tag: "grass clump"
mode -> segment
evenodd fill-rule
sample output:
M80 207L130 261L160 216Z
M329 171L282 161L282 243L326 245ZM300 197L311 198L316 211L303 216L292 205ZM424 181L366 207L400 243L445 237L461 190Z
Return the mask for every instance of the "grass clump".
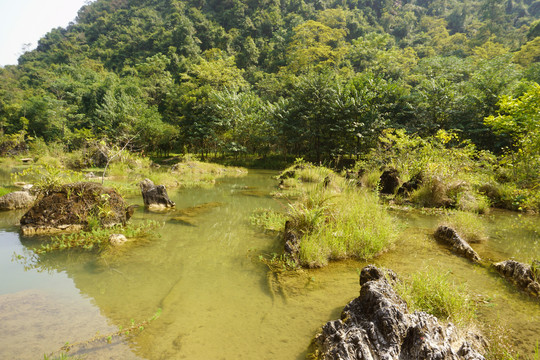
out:
M280 175L277 178L281 180L280 185L281 187L292 188L309 184L323 184L327 188L329 187L335 190L339 190L345 188L347 184L346 180L341 176L337 174L332 170L323 166L317 166L305 161L301 158L295 160L295 164L282 171Z
M12 174L12 182L30 182L34 184L34 189L41 193L46 194L59 188L64 185L79 182L85 180L84 174L80 172L65 169L61 167L58 167L47 164L39 165L41 164L34 164L22 171Z
M433 270L426 270L412 275L403 282L396 285L396 288L401 297L407 302L409 309L416 311L424 311L435 316L443 321L451 321L459 325L464 326L471 325L475 317L476 307L474 302L467 294L464 288L455 284L449 277L449 273L445 273Z
M316 192L307 195L298 202L292 205L289 214L293 227L301 232L299 260L302 266L313 267L325 266L329 261L348 258L369 259L381 253L396 239L396 229L392 219L384 207L378 204L377 196L372 193L350 189L334 197Z
M469 243L478 243L486 241L488 238L486 225L478 215L460 211L455 211L448 214L445 218L439 225L445 225L452 228L465 240Z
M379 204L376 193L361 189L341 176L326 168L310 164L299 160L296 164L284 171L279 177L282 181L291 179L295 179L296 185L295 191L300 195L294 201L290 203L286 218L288 232L293 232L298 239L298 254L295 254L300 265L306 267L321 267L327 265L329 261L350 258L367 259L375 256L383 251L395 240L396 230L392 219L384 207Z

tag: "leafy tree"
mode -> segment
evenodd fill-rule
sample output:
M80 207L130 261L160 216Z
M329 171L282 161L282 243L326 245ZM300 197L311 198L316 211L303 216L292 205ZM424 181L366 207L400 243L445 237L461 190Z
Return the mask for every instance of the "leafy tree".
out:
M498 104L499 107L498 116L493 115L485 118L485 123L491 127L499 134L510 137L513 139L511 154L506 158L511 162L515 170L514 174L519 177L524 181L538 185L540 182L538 175L540 167L540 84L534 83L527 92L518 98L514 98L510 96L502 96Z
M310 20L294 28L294 34L288 50L289 69L296 73L309 70L311 68L323 68L329 66L336 66L341 62L347 51L344 41L346 31L342 29L333 29L319 22Z

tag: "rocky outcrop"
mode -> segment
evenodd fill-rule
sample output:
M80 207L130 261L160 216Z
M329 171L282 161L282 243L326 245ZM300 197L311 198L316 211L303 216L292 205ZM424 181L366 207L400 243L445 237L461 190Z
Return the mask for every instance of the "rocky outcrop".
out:
M162 209L171 208L175 206L174 202L170 200L164 185L156 185L149 179L145 179L139 183L145 207L152 209Z
M77 231L83 229L92 221L97 221L101 226L108 227L120 224L124 224L128 221L130 216L128 207L120 194L113 189L104 187L100 184L91 182L80 182L62 186L57 189L51 191L34 204L26 214L20 220L21 228L24 235L53 233L69 231Z
M461 238L455 230L447 226L442 225L438 227L434 234L435 239L445 244L450 246L453 252L466 258L474 262L479 262L480 258L479 256L466 241Z
M9 193L1 197L0 198L0 210L10 210L27 208L31 206L34 202L36 198L27 191L14 191L16 192Z
M384 171L380 177L380 192L383 194L394 194L396 190L400 184L399 174L397 170L392 168Z
M372 265L363 269L360 276L361 295L349 303L344 309L340 320L331 321L326 324L312 342L311 353L314 359L335 360L339 359L346 360L414 360L421 359L452 360L457 359L480 360L485 358L474 347L478 347L478 337L471 334L469 340L459 336L456 328L451 324L443 325L435 317L423 312L408 313L406 302L394 291L391 283L397 280L392 271L386 273Z
M412 177L410 180L402 184L399 188L397 192L397 195L404 196L409 196L413 191L418 189L423 184L424 180L424 175L420 172Z
M532 266L512 260L506 260L492 265L503 276L517 285L521 289L534 296L540 297L540 261L536 260L534 261Z

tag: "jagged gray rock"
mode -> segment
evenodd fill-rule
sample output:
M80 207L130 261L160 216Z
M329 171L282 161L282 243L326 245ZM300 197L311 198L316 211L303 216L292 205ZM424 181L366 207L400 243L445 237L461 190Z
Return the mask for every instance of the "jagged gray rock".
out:
M174 202L170 200L164 185L156 185L149 179L145 179L139 183L145 207L152 209L162 209L171 208L175 206Z
M529 265L512 260L508 260L493 264L493 267L502 275L517 285L521 289L534 296L540 297L540 262L536 260L533 262L534 268Z
M478 262L481 260L479 256L472 248L468 243L459 236L455 230L447 226L442 225L438 227L433 236L439 241L446 244L451 246L453 252L463 256L470 260L474 262Z
M361 290L360 296L352 301L344 308L340 320L331 321L324 325L321 333L314 338L310 351L313 358L324 360L410 360L424 359L441 360L484 360L484 358L473 346L480 342L478 335L471 334L467 339L460 337L455 326L450 323L446 325L440 324L435 317L423 312L408 313L406 302L394 291L391 283L398 280L392 271L384 272L374 266L367 266L362 271L360 277Z
M26 208L31 206L34 202L36 198L27 191L17 191L6 194L0 198L0 210L10 210Z

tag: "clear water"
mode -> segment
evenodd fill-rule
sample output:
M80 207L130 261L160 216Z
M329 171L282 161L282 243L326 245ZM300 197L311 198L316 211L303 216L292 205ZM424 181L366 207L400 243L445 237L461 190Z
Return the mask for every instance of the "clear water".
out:
M357 270L365 266L366 262L348 261L330 264L327 268L305 272L292 276L269 276L267 269L258 259L258 255L280 251L280 242L275 235L262 232L249 223L249 215L259 207L279 209L287 205L268 196L275 183L270 172L256 171L243 178L225 179L211 189L175 190L168 192L179 210L210 203L191 212L148 213L141 208L134 215L134 222L150 219L164 221L160 237L134 244L101 257L88 253L74 251L43 255L33 261L29 269L20 261L12 261L13 253L30 254L28 249L40 240L20 237L17 226L21 212L0 213L0 358L34 359L57 350L66 343L86 343L73 349L94 359L303 359L311 339L326 321L337 318L345 304L359 294ZM392 249L372 262L390 268L403 275L430 267L440 268L451 273L456 282L465 283L469 290L489 303L480 307L479 321L504 326L522 353L530 353L536 341L540 341L540 304L514 289L491 270L476 266L448 252L430 237L439 220L437 216L395 212L396 221L404 224L399 241ZM481 257L496 261L512 257L522 261L540 257L539 218L498 211L481 219L489 226L491 238L487 243L475 246ZM123 341L103 342L88 342L98 332L106 334L151 317L160 308L161 316L136 335ZM142 199L136 197L128 201L142 204Z

